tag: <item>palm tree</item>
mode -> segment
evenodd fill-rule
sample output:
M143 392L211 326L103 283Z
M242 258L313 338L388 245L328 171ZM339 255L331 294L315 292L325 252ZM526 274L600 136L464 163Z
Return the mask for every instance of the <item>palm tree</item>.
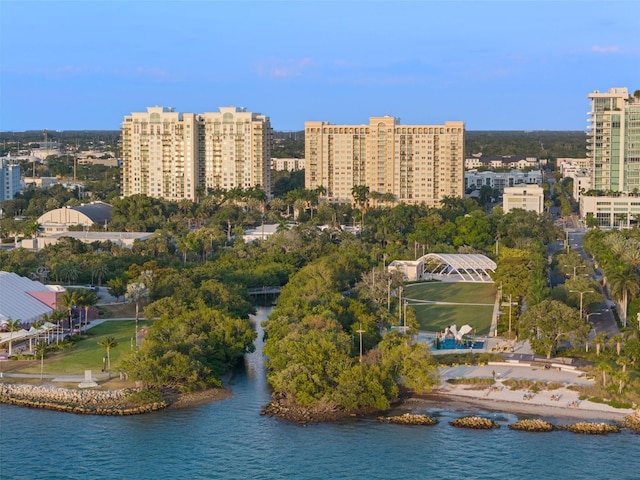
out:
M624 388L628 383L630 379L629 371L627 372L623 364L623 369L621 371L617 371L612 374L613 380L618 382L618 394L622 394ZM621 362L618 364L622 364Z
M612 373L613 369L612 365L605 359L598 363L596 369L602 372L602 379L603 387L607 388L607 373Z
M600 332L595 336L593 341L596 345L596 355L599 356L601 351L601 349L605 344L606 346L606 341L608 336L606 332Z
M139 310L140 302L145 298L149 298L149 291L144 283L135 282L127 285L127 292L124 296L135 302L135 335L136 347L138 344L138 330Z
M107 369L109 372L111 371L110 354L111 349L117 347L118 343L114 336L110 336L105 338L102 342L98 342L98 345L103 347L106 351L107 359Z
M8 352L9 358L12 354L12 351L13 333L18 331L21 327L21 321L16 319L16 320L9 318L7 321L6 325L7 329L10 333L9 340L9 348Z
M36 237L40 230L41 226L37 221L33 220L26 222L23 226L23 233L27 236L32 238Z
M44 317L46 317L46 314L43 314L41 318L31 323L30 327L37 330L39 328L43 325L44 321ZM32 342L33 338L32 336L29 336L29 350L33 352L33 346Z
M102 279L109 271L108 267L106 263L102 258L98 258L92 266L92 271L91 269L92 277L92 284L94 277L97 277L97 286L101 286Z
M57 310L53 312L52 311L51 318L56 325L56 332L57 330L56 339L56 343L60 342L59 341L60 336L62 328L62 323L66 316L67 317L68 317L68 313L62 310Z
M610 341L611 345L615 345L617 355L620 356L622 347L622 343L624 342L625 338L624 334L618 333L610 339Z
M40 380L42 381L43 377L44 357L44 353L45 355L47 348L47 343L41 340L35 344L35 349L34 347L35 353L39 356L40 356L41 361L41 365Z
M67 309L68 316L69 328L72 328L72 323L73 307L77 306L80 295L77 290L71 290L67 289L63 295L59 298L59 303L63 308Z
M76 280L80 272L80 267L72 261L70 261L62 265L60 273L62 278L67 280L69 285Z
M295 200L293 204L294 214L294 220L299 220L302 213L306 211L307 206L307 202L304 198L300 198L296 200Z
M354 201L360 210L361 212L361 231L365 230L364 229L364 220L366 208L368 201L370 197L370 188L366 185L355 185L352 189L352 194Z
M630 267L627 267L616 270L610 277L609 282L612 297L621 303L621 316L624 328L626 328L627 324L627 314L628 302L636 296L640 290L640 278L634 268Z
M84 316L85 332L88 324L88 317L90 308L94 306L98 303L99 299L98 295L94 291L86 289L78 290L77 306L84 308ZM80 321L80 329L82 332L82 321Z

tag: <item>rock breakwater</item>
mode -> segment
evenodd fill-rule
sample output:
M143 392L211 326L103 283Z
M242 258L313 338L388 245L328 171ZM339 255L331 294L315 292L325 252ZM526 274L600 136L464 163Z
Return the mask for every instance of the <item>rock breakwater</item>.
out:
M532 432L548 432L553 431L555 427L550 423L544 420L540 419L523 419L509 425L509 428L513 430L518 430Z
M81 414L104 415L119 416L141 414L164 409L167 405L165 401L136 404L130 400L131 390L78 390L53 387L18 384L0 384L0 403L72 413Z
M603 435L611 433L618 433L621 431L619 426L606 423L596 422L580 422L556 428L560 429L570 431L574 433Z
M425 425L429 426L438 424L438 420L437 420L425 415L414 414L404 413L406 414L395 416L390 416L386 417L382 416L377 418L377 422L398 424L407 425Z
M626 428L630 429L636 433L640 433L640 410L636 410L636 412L632 414L625 417L622 424Z
M489 429L498 428L501 426L496 422L487 418L476 416L465 416L467 417L462 417L449 422L452 426L460 428L481 429Z

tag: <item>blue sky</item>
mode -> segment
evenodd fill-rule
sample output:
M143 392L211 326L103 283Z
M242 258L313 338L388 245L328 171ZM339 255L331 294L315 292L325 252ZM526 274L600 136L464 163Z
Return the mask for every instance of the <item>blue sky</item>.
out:
M321 120L336 123L367 124L369 116L394 115L404 123L438 124L448 120L464 120L468 130L585 130L588 92L622 86L640 90L640 1L456 1L373 1L369 0L305 1L63 1L0 0L0 131L47 130L118 129L124 116L152 105L173 106L179 111L201 113L232 105L268 115L275 130L302 130L306 120Z

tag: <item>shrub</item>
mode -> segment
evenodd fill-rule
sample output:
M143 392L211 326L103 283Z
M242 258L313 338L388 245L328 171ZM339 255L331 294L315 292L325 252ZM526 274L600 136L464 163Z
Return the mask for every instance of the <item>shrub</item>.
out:
M494 381L492 378L482 377L471 377L469 378L455 378L447 379L447 382L454 385L458 384L481 385L493 385Z

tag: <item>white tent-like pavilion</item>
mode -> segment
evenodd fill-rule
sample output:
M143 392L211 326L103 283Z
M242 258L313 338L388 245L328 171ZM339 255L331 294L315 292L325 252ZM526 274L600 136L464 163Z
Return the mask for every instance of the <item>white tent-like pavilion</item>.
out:
M412 281L428 279L436 276L445 277L451 281L478 282L493 282L491 275L496 269L496 263L484 255L478 254L457 254L429 253L415 260L397 260L390 263L389 270L401 271L406 281Z
M423 262L424 266L423 274L457 276L461 281L472 282L492 282L491 274L494 273L497 267L495 262L484 255L480 254L450 254L430 253L420 258Z
M19 320L21 324L29 325L35 321L40 320L43 314L51 314L54 310L54 304L58 295L64 293L65 289L57 285L45 285L40 282L9 272L0 271L0 327L7 323L9 319Z

